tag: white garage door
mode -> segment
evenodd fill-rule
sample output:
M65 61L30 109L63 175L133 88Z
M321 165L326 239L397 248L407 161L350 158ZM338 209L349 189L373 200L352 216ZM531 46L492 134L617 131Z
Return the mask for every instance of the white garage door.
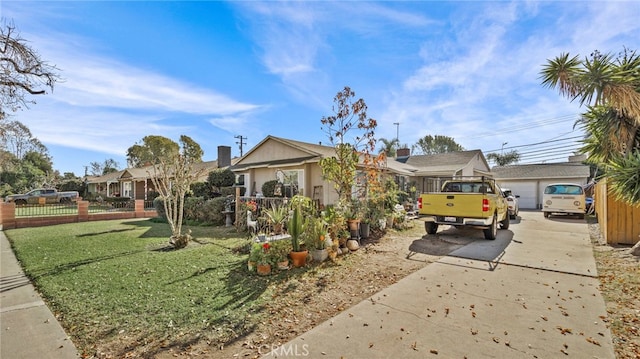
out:
M537 209L537 181L498 181L498 185L503 188L507 188L511 190L514 195L519 195L519 207L522 209Z

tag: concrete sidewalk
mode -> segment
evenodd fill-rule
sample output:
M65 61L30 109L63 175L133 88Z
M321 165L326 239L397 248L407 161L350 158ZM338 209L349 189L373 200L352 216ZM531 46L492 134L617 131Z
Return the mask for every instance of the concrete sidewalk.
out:
M599 285L587 227L583 219L544 219L541 212L521 212L520 220L513 222L509 230L500 230L496 241L483 240L481 231L468 231L471 236L479 235L479 239L418 271L284 345L261 349L267 357L361 358L469 358L615 358L611 337L607 326L605 304L598 289ZM437 232L443 239L453 231Z
M0 358L24 359L39 358L80 358L73 343L68 337L52 313L43 301L23 272L4 233L0 230Z

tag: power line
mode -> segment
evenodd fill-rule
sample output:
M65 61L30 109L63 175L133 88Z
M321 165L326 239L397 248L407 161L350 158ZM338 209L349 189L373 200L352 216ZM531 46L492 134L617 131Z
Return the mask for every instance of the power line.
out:
M572 114L544 120L530 122L520 125L512 126L505 128L498 128L496 131L480 133L473 136L467 137L463 136L457 138L466 138L471 139L494 136L501 134L517 132L524 130L535 128L543 127L549 125L566 122L568 120L577 116L578 115Z
M578 139L582 139L585 137L581 135L580 136L566 137L568 138L559 139L547 140L540 142L528 144L513 146L506 147L503 149L514 149L524 147L528 147L552 143L565 141ZM496 149L487 151L488 152L497 152L501 150L502 149Z

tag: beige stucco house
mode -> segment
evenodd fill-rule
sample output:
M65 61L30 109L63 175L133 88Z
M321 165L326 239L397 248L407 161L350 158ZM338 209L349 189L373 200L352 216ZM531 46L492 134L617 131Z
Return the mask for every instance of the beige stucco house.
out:
M277 179L288 187L289 195L292 189L323 204L331 204L337 200L337 194L332 184L323 179L319 163L322 158L336 155L333 146L307 143L268 135L230 168L245 180L240 184L246 188L246 195L260 195L262 186L265 182ZM456 176L490 176L490 169L484 156L480 150L430 155L410 156L406 155L387 159L384 169L387 175L393 176L402 190L408 190L409 183L414 183L418 192L438 186L438 178L450 178Z

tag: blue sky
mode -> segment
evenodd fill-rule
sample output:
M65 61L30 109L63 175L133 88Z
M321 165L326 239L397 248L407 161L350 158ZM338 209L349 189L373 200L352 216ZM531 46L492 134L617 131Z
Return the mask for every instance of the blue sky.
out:
M0 1L0 16L13 21L23 37L50 63L59 67L63 79L49 95L36 97L37 104L14 114L13 119L23 122L50 150L56 170L83 175L85 166L111 157L126 167L126 149L148 135L161 135L177 140L182 133L194 138L205 150L204 160L215 160L217 145L231 145L233 156L240 154L235 135L246 137L245 152L269 135L316 143L329 141L321 129L320 118L331 115L334 95L348 85L368 104L368 115L378 121L377 137L392 139L398 134L401 143L411 145L426 135L449 135L467 149L480 149L486 152L516 149L522 154L522 163L562 161L579 146L575 141L583 134L573 126L583 108L540 85L539 72L546 61L565 52L586 57L594 50L616 53L626 47L640 49L640 3L631 1L582 2L566 1L463 2L399 1L372 2L356 1L270 2L264 1L104 1Z

